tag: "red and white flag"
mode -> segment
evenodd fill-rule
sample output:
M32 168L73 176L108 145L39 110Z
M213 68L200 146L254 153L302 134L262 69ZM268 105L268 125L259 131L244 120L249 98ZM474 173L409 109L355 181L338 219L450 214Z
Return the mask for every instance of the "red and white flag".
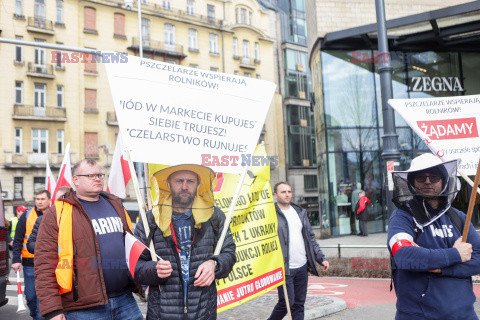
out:
M133 278L134 276L135 268L139 258L143 251L148 248L141 242L132 235L127 232L125 238L125 251L126 263Z
M65 150L64 155L64 157L62 163L60 167L59 175L57 181L56 186L53 193L52 194L52 204L54 203L55 195L59 188L62 187L67 187L71 188L73 185L72 178L71 163L69 150L70 148L70 143L68 143Z
M116 146L115 148L110 171L107 188L107 192L111 193L123 199L126 197L126 187L131 178L131 174L128 163L124 158L123 153L123 146L120 134L117 139Z
M46 164L46 168L45 185L45 189L49 191L50 195L51 194L55 191L56 186L56 182L54 177L52 173L50 168L48 159L47 158Z

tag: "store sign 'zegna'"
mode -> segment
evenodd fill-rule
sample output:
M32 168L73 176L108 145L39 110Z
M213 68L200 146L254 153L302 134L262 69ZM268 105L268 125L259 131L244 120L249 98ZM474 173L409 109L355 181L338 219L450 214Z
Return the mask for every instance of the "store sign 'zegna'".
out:
M438 92L449 92L464 91L464 90L458 77L412 77L412 82L411 91L424 92L429 92L433 91Z

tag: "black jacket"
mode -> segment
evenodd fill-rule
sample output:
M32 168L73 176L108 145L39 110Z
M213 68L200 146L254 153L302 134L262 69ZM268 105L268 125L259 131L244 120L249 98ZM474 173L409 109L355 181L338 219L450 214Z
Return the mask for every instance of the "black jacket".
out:
M38 217L33 228L29 238L27 242L27 249L30 253L34 254L34 250L37 236L39 227L43 217L43 215L42 215Z
M315 262L322 263L325 259L325 257L317 242L313 231L309 222L306 210L292 203L290 203L297 213L303 226L302 231L307 258L307 267L309 272L319 277L319 274ZM289 264L289 236L288 223L285 216L276 203L275 205L278 221L278 234L284 259L285 271L286 275L290 275Z
M156 262L151 261L151 256L149 251L145 249L136 266L134 279L138 284L149 285L147 319L178 320L206 320L217 319L217 293L215 281L208 287L197 287L193 285L195 274L200 264L210 259L214 259L217 263L215 278L219 279L227 277L236 261L235 248L230 229L227 233L221 252L218 256L213 256L217 238L221 234L225 220L225 214L216 207L210 220L216 219L219 223L218 233L214 232L212 223L208 222L202 224L201 229L195 229L194 241L190 261L190 274L188 286L187 315L184 315L183 282L181 275L179 257L172 236L164 237L162 232L156 225L151 211L147 212L147 217L151 231L154 230L153 239L155 251L162 259L170 261L173 271L169 278L161 279L157 276L156 268ZM136 224L135 236L146 244L146 237L142 219Z

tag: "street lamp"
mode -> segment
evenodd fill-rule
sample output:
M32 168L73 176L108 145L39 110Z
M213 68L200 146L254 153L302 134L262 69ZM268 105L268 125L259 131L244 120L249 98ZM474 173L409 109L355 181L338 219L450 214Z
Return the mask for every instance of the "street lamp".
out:
M138 16L139 38L139 57L143 59L143 41L142 30L141 7L141 0L137 0L138 8L137 13L138 11ZM137 162L135 164L139 186L146 187L146 182L144 178L144 174L146 171L143 167L147 165L145 164ZM132 10L134 0L124 0L124 3L127 10ZM144 198L146 195L147 189L141 189L140 190ZM149 202L144 202L147 203Z
M141 6L141 1L143 0L137 0L138 8L137 13L138 11L138 16L139 36L139 57L142 58L143 58L143 40L142 33ZM134 0L125 0L124 3L127 10L132 10L133 8L133 6Z

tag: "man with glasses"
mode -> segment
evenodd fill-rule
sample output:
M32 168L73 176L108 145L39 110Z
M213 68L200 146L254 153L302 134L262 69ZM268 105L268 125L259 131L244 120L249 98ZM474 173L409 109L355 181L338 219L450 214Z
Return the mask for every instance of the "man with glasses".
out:
M141 313L131 292L134 287L126 266L124 236L126 232L132 233L130 220L122 204L122 200L116 196L103 192L105 175L101 171L100 166L93 160L87 159L79 162L73 168L73 182L77 192L71 190L60 200L47 210L39 228L35 251L35 272L37 293L40 301L40 311L46 319L117 319L134 320L143 318Z
M457 160L443 162L432 154L424 154L412 160L410 168L406 171L393 172L394 187L393 201L398 208L391 215L388 232L388 244L392 259L392 273L397 299L397 308L396 319L478 319L474 309L475 296L472 285L472 276L480 273L480 237L471 224L466 243L462 242L462 234L466 215L450 206L458 191L457 174Z

